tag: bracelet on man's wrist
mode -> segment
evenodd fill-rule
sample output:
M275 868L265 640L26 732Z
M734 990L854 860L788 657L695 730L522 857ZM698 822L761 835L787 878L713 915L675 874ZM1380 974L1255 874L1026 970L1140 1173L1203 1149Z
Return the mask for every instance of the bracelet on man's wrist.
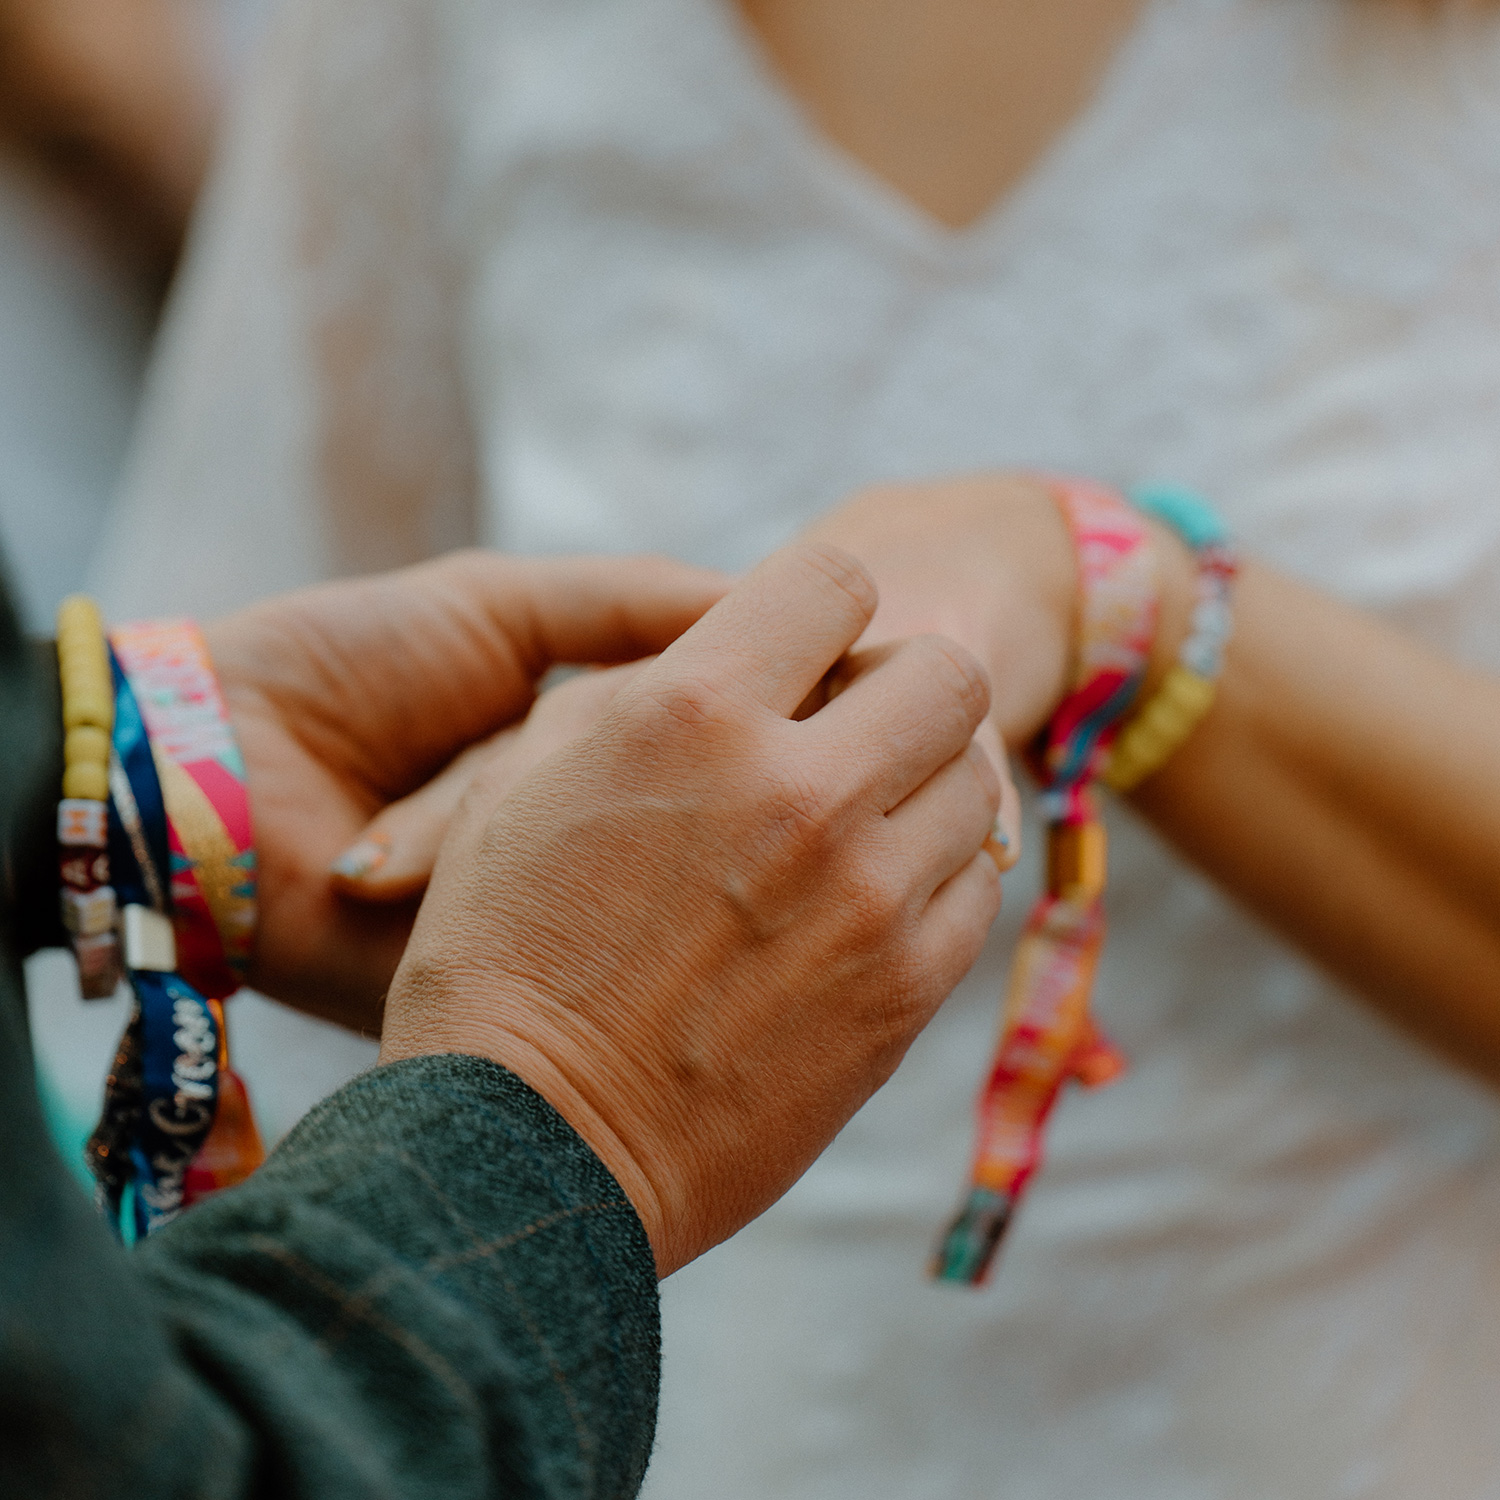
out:
M58 612L58 658L62 692L65 767L57 827L64 921L70 932L85 998L109 996L124 972L136 1001L106 1082L104 1110L85 1152L102 1208L116 1233L139 1239L167 1222L196 1198L246 1176L265 1156L243 1086L230 1067L223 1002L242 986L256 926L256 869L243 764L201 632L190 620L126 625L107 635L93 601L74 596Z

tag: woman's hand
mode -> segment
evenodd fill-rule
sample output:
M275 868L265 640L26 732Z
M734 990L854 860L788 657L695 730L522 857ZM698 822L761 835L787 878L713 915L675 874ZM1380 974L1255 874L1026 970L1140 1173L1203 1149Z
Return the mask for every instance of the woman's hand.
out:
M662 656L625 683L595 727L513 785L501 757L475 779L450 834L387 1003L382 1060L446 1051L485 1055L513 1070L552 1102L611 1169L641 1214L663 1276L736 1230L786 1190L876 1087L977 955L1001 899L997 865L983 850L1002 797L1000 774L973 738L990 705L982 670L963 649L932 636L871 653L827 706L800 718L810 696L869 623L877 600L866 572L835 548L802 546L769 559Z
M993 475L886 486L865 491L812 525L806 538L834 543L861 559L880 589L880 605L861 645L930 632L942 633L966 646L988 670L993 698L992 718L1009 744L1024 744L1048 718L1062 694L1071 653L1077 581L1073 544L1057 506L1042 483L1026 476Z
M251 981L269 993L346 1024L374 1029L380 1002L411 928L415 901L364 907L338 897L328 869L380 809L423 785L469 747L494 736L527 714L539 678L555 663L629 660L657 652L680 634L724 592L721 576L654 559L530 561L471 551L379 577L315 587L261 604L209 626L205 631L246 763L260 871L260 922Z

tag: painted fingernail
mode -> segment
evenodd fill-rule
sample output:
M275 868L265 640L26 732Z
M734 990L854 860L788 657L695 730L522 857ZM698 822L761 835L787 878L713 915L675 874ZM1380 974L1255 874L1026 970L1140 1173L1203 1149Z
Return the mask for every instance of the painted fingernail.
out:
M1024 842L1023 833L1023 810L1019 798L1012 789L1010 795L1003 799L999 819L1006 830L1013 853L1019 856Z
M1005 873L1014 867L1021 853L1018 830L1008 827L1004 812L995 819L985 846L1001 872Z
M390 850L390 841L387 836L376 834L363 838L339 855L330 866L331 873L350 880L364 880L377 872L388 861Z

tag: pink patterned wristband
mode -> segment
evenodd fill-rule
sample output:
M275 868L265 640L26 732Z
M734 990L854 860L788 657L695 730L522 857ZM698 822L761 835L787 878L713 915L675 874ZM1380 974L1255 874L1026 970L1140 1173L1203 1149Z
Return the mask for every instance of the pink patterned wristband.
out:
M244 985L257 924L256 863L244 767L202 633L192 620L129 623L111 632L111 643L136 696L150 740L168 816L171 890L180 968L183 977L209 999L223 999Z

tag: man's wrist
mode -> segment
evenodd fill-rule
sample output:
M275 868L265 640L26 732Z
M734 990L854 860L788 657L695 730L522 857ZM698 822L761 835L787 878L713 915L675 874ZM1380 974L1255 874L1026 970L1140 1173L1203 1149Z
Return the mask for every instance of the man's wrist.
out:
M661 1193L585 1089L554 1058L553 1051L504 1023L505 998L487 994L482 1010L455 998L442 978L423 979L404 970L393 985L411 991L436 990L442 995L387 1007L387 1017L428 1017L414 1024L388 1023L381 1040L380 1067L423 1056L458 1055L483 1058L514 1074L552 1106L599 1158L631 1202L646 1232L661 1278L677 1268ZM534 1011L538 1002L518 995L510 1003Z

